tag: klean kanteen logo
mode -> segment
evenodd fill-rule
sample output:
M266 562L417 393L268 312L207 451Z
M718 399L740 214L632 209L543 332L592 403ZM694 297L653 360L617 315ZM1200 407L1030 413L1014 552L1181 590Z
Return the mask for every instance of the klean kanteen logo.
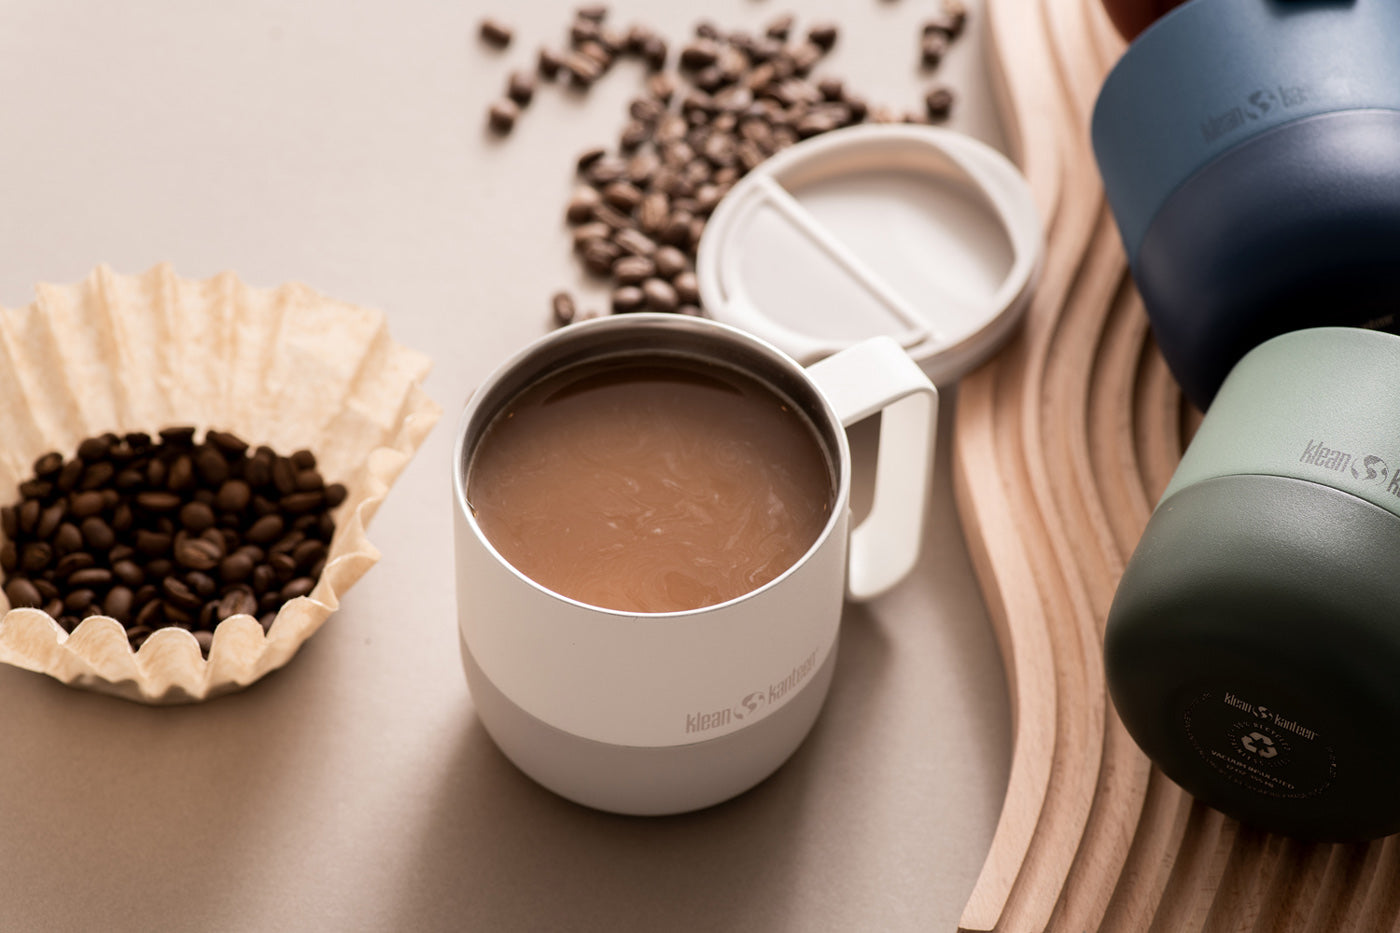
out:
M1318 732L1291 719L1262 704L1253 704L1226 690L1222 701L1227 705L1307 739L1312 740L1317 738Z
M779 680L771 682L766 688L750 692L733 705L709 711L699 711L687 714L684 733L691 734L706 732L751 718L756 718L767 708L778 704L799 685L807 679L815 668L818 653L814 650L806 659L792 668L786 676Z
M1393 477L1387 463L1382 457L1372 454L1358 454L1329 447L1321 440L1310 440L1299 458L1299 462L1339 473L1348 472L1354 479L1364 483L1383 484L1389 480L1388 491L1400 496L1400 470Z

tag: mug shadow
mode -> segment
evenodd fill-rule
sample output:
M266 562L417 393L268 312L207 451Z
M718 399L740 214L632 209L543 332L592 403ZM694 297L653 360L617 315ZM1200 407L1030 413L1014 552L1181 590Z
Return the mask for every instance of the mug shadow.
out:
M673 930L774 931L793 928L795 899L811 899L814 845L824 844L831 791L822 784L847 779L852 760L860 758L860 727L873 693L865 688L887 662L890 648L877 627L849 617L864 610L847 606L831 691L811 733L788 761L760 784L731 800L697 812L664 817L619 816L576 805L535 784L499 751L470 707L464 708L459 732L417 840L416 854L402 867L394 929L537 930Z
M286 817L287 802L273 791L315 754L314 717L287 715L288 708L316 707L312 671L277 670L241 692L188 706L157 708L66 686L41 674L0 666L0 753L0 897L5 905L0 928L20 930L214 929L227 927L241 900L266 887L260 850L264 828ZM314 639L289 663L289 668L318 666ZM181 890L208 892L203 897L171 896Z

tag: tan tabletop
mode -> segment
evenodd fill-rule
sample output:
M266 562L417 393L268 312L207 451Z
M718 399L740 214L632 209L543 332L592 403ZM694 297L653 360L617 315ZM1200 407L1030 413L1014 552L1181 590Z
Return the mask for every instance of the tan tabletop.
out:
M6 0L0 10L0 306L29 304L35 281L76 282L100 261L133 273L167 259L186 277L232 269L255 286L299 279L336 298L385 310L394 338L435 358L426 389L447 411L369 529L384 557L289 666L242 693L193 707L153 709L67 688L36 674L0 668L0 930L625 930L888 931L953 929L991 839L1007 777L1010 727L1004 674L959 532L947 470L952 387L945 388L939 468L925 553L913 577L874 604L847 607L833 692L811 738L776 776L734 801L690 816L633 820L585 810L536 787L501 756L477 722L456 653L449 466L456 416L474 384L504 356L547 329L549 294L582 285L562 218L576 152L615 140L641 70L618 68L586 97L545 86L508 139L487 134L483 114L513 68L528 67L539 44L560 45L574 5L556 0L498 3L97 3ZM933 77L918 67L917 28L937 5L913 0L809 0L798 25L832 18L843 32L823 67L875 101L915 109ZM1000 145L975 2L969 29L937 74L960 93L951 126ZM700 12L726 28L757 28L789 8L755 0L660 4L617 2L613 17L645 20L673 39L685 38ZM489 13L516 27L515 43L499 53L477 41L476 26Z

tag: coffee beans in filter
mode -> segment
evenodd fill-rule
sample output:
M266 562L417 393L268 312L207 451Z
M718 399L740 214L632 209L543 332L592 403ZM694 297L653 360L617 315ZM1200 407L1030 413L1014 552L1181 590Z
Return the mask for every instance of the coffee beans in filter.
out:
M70 633L86 616L106 615L121 623L134 650L160 627L175 626L192 631L206 658L218 623L234 615L254 616L268 630L283 602L311 593L320 575L335 528L332 510L347 497L344 485L323 481L313 452L302 449L286 457L265 446L253 447L233 433L211 430L198 442L193 426L162 429L156 437L142 432L98 435L84 440L70 459L54 451L37 458L32 476L19 484L20 500L0 510L5 542L0 547L5 594L13 608L42 608Z

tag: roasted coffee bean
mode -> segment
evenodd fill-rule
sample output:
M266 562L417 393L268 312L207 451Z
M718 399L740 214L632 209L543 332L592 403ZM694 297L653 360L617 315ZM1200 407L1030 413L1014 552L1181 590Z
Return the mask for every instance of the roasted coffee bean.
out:
M54 488L54 483L40 480L29 480L19 483L19 490L22 497L42 500L49 496Z
M193 446L196 429L186 425L172 426L161 429L158 433L165 445L173 449L187 449Z
M180 523L190 532L198 534L214 526L216 519L215 511L202 502L196 501L185 504L179 511Z
M100 460L107 456L112 442L108 436L103 436L88 438L81 442L77 450L77 456L85 461L92 462Z
M41 503L36 500L31 499L22 503L18 510L18 520L19 532L25 534L32 534L36 526L42 510Z
M583 262L585 267L589 272L601 277L605 277L609 275L614 262L621 256L622 250L611 242L600 240L593 240L585 249L583 253Z
M53 573L55 577L65 579L77 572L95 566L97 561L90 553L78 551L66 554L59 558L55 565Z
M603 202L620 211L629 212L636 208L641 202L643 197L642 192L635 186L628 182L620 180L609 184L601 192Z
M961 34L965 21L965 10L961 17L953 15L946 11L929 18L922 25L921 32L923 37L938 36L945 40L945 48L947 41L955 39Z
M284 585L280 591L279 595L282 600L289 600L308 595L315 587L316 581L308 577L299 577L293 579Z
M514 71L509 78L506 90L506 96L522 108L530 104L533 98L535 90L535 83L533 78L528 72L520 71Z
M561 291L554 294L551 299L551 312L555 325L563 326L573 322L577 313L576 303L570 293Z
M218 603L218 616L220 620L228 618L234 615L254 615L257 611L257 598L250 587L243 585L238 585L229 589Z
M654 191L645 195L639 203L637 220L641 230L651 236L659 235L664 229L670 214L669 200L665 193L658 191Z
M96 598L96 591L89 589L70 590L63 599L64 609L69 612L79 613L91 606Z
M285 513L297 515L319 509L324 505L324 495L318 490L300 491L283 497L279 502L279 506Z
M575 250L582 255L592 243L606 240L611 233L611 228L600 221L593 221L581 225L575 228L572 235ZM590 213L602 204L600 196L590 209Z
M0 547L0 568L7 574L13 572L17 567L19 562L17 549L12 541L5 541Z
M718 60L719 51L712 39L702 37L682 48L679 61L682 68L693 71L701 69L713 64Z
M78 527L70 522L62 522L51 539L56 553L63 555L79 550L83 545L83 536Z
M43 454L35 461L33 469L36 477L47 478L57 474L63 465L63 455L54 451Z
M629 255L621 257L615 262L611 270L613 276L620 285L639 285L648 278L655 274L656 268L651 259L643 256Z
M599 60L580 51L575 51L566 55L564 59L564 68L568 72L573 83L580 88L587 88L597 81L603 73L604 65Z
M223 452L227 457L235 458L246 454L249 444L234 433L213 430L206 432L205 441Z
M266 593L277 584L276 573L273 567L266 563L262 563L254 568L251 582L254 592L260 596Z
M266 457L260 449L257 454L246 464L244 472L244 479L254 489L266 486L271 480L271 468L274 458L269 450Z
M783 41L787 41L795 22L794 16L787 14L778 16L765 27L764 33L767 37Z
M698 280L693 272L686 272L677 276L672 283L674 287L679 301L683 304L699 304L699 293Z
M920 41L920 62L926 68L937 68L941 63L949 48L949 36L943 31L929 31L927 25Z
M492 103L488 109L488 126L494 132L500 135L508 134L513 128L520 115L520 108L514 101L507 98L503 98Z
M594 210L601 200L601 196L596 189L590 186L580 186L574 190L566 208L566 218L569 223L575 225L581 225L592 219Z
M652 239L640 231L632 228L618 230L612 241L622 250L637 256L649 256L655 252L657 245Z
M651 138L651 126L638 120L629 120L626 126L622 126L622 133L617 139L617 147L625 153L632 153L647 140Z
M104 588L111 585L113 578L113 572L107 568L99 567L91 567L77 570L68 576L67 584L72 587L95 588Z
M50 565L54 556L53 549L48 543L40 541L26 544L20 552L19 559L20 570L30 574L37 573Z
M255 564L254 559L244 551L238 551L223 558L219 564L220 577L227 582L241 582L249 577L253 571Z
M613 291L611 299L611 307L615 313L628 313L642 310L645 304L645 296L641 288L634 286L622 286Z
M42 511L36 523L34 533L39 539L46 539L52 536L64 518L68 510L66 500L60 500Z
M98 462L85 467L77 488L88 490L100 488L110 482L116 471L114 466L109 462Z
M833 23L825 22L813 26L809 31L807 37L809 42L825 51L829 51L835 44L839 35L839 28Z
M537 59L537 70L540 76L548 81L556 78L563 66L563 59L561 54L547 47L541 47L538 52Z
M116 536L114 530L103 520L95 515L82 520L80 527L83 540L88 547L106 551L116 543Z
M147 491L139 493L135 496L135 504L145 510L153 512L168 512L178 509L182 503L181 497L173 492L159 491Z
M184 580L187 586L199 597L206 600L218 592L218 584L213 577L196 570L186 574Z
M111 587L102 603L103 613L125 625L130 617L134 595L131 589L122 585Z
M941 86L928 91L924 99L926 111L929 119L940 121L948 117L954 103L954 97L951 89Z
M182 567L199 571L211 569L219 565L224 556L221 548L202 538L189 538L182 535L177 536L172 552L176 563Z
M271 543L281 536L284 526L284 522L281 516L275 513L270 513L257 520L248 530L245 536L248 541L261 545L266 545Z
M187 610L198 609L203 602L186 583L179 578L171 576L164 579L161 586L167 606L172 606Z
M487 44L499 49L503 49L509 45L513 37L513 31L511 27L496 19L488 17L483 19L479 25L479 36Z
M659 72L665 65L670 51L667 42L659 37L653 36L646 39L643 44L640 53L646 66L650 71Z
M176 604L167 599L161 602L162 612L166 620L167 625L173 625L188 629L192 628L193 623L197 617L197 609Z
M74 518L81 519L100 513L104 506L104 497L100 491L85 491L72 494L68 500L68 511Z
M292 556L299 568L308 569L325 558L328 552L326 543L315 539L301 541L292 552Z
M44 600L34 583L23 577L12 577L5 583L4 590L12 608L30 607L36 608L42 605Z
M216 504L219 509L225 512L239 512L246 508L251 498L251 489L246 481L239 479L230 479L221 485L216 496Z
M145 582L145 574L140 565L133 561L127 560L117 562L112 565L112 571L114 575L123 585L134 588L139 587Z
M228 463L221 452L216 447L207 445L198 450L193 459L193 463L204 485L211 488L218 488L228 477Z
M149 631L163 626L165 622L165 605L160 599L151 598L142 605L135 615L134 621L136 628L145 628Z
M674 312L679 304L676 288L661 278L650 278L642 286L647 310L658 312Z
M271 475L273 485L281 495L286 495L296 491L296 468L289 459L280 459L273 463Z
M66 462L60 470L55 481L55 488L61 492L67 492L77 487L84 473L84 463L79 459L75 458Z
M568 34L570 46L577 49L587 43L596 43L600 41L602 34L602 30L599 23L589 20L576 18L569 26Z

